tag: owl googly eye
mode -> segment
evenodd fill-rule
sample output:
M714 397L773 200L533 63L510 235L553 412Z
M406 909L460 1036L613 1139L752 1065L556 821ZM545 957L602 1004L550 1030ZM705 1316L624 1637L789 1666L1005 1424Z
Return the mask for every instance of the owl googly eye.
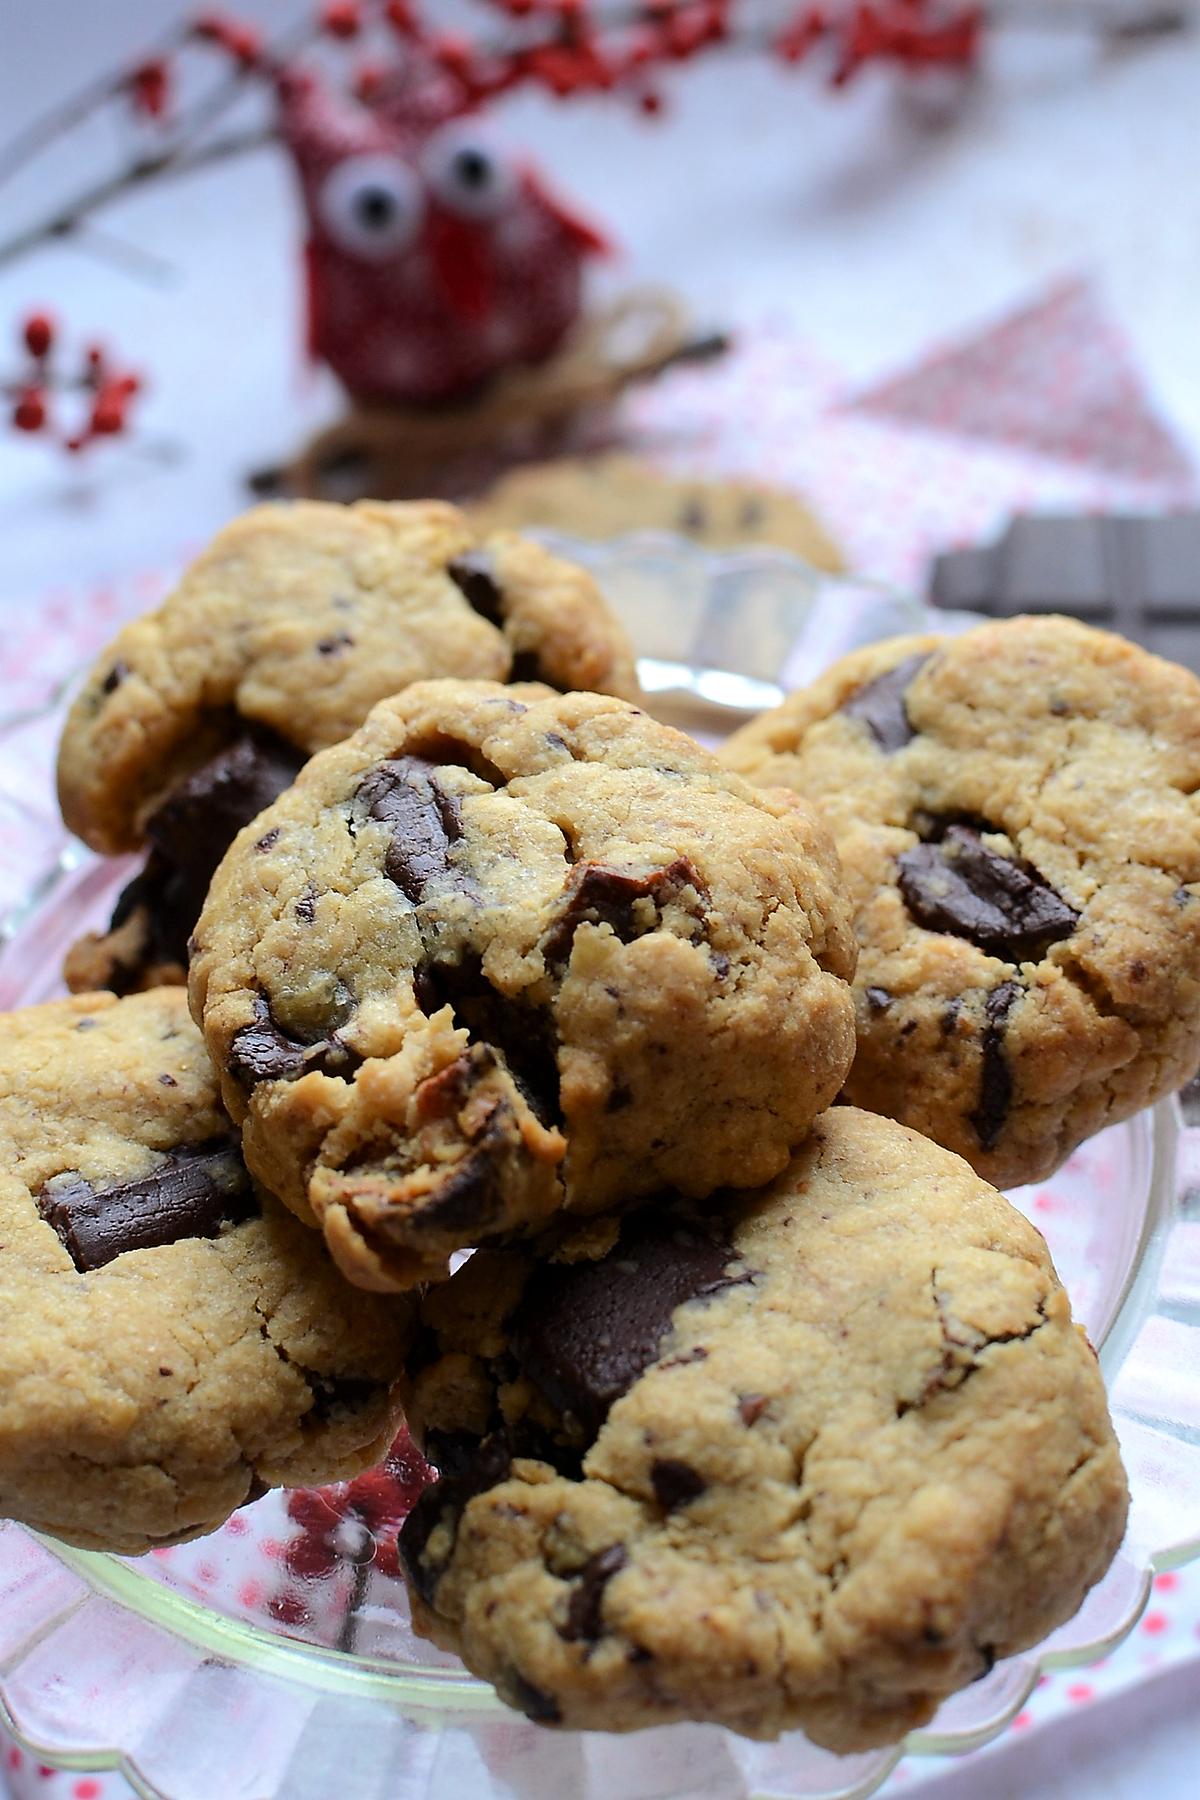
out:
M324 180L316 200L319 215L329 233L344 251L369 261L384 261L408 248L414 241L423 222L424 202L420 181L413 169L399 158L381 153L356 155L337 165Z
M484 138L459 126L450 126L436 133L427 146L422 161L422 169L436 199L449 210L469 219L483 221L494 219L509 205L517 189L519 176L511 161Z

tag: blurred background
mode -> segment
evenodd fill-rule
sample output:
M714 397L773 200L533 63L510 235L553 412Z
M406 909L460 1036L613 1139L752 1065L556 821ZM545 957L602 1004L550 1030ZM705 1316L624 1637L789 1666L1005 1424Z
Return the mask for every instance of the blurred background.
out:
M1200 203L1195 182L1200 45L1189 10L1152 0L1010 0L983 10L956 0L879 0L832 9L749 0L630 6L616 0L426 0L425 6L256 0L222 15L146 0L104 6L50 0L11 11L0 66L0 378L24 428L0 431L1 590L11 606L49 588L169 568L258 489L482 492L509 462L607 447L673 478L764 485L779 504L648 489L618 463L501 490L505 510L597 532L625 522L766 538L892 581L922 584L935 551L991 540L1016 510L1176 510L1193 500L1200 433ZM392 407L393 422L317 441L313 434L342 425L355 400ZM91 430L87 355L100 348L107 406ZM22 338L31 314L54 326L50 359L32 358Z

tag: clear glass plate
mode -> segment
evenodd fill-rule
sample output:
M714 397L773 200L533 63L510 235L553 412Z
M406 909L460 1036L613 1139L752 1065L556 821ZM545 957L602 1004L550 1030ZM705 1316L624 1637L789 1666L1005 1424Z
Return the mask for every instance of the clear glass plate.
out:
M389 1469L319 1494L269 1495L205 1539L134 1560L71 1550L10 1524L0 1526L0 1717L34 1753L73 1768L121 1768L140 1792L170 1800L323 1800L342 1792L361 1800L512 1800L656 1800L685 1795L704 1800L856 1800L874 1791L903 1753L948 1754L973 1748L998 1733L1022 1706L1043 1668L1099 1658L1134 1625L1147 1600L1152 1573L1200 1553L1200 1136L1173 1101L1092 1139L1052 1181L1011 1196L1044 1232L1080 1317L1099 1348L1134 1494L1128 1538L1112 1570L1074 1619L1034 1652L999 1665L899 1748L840 1760L793 1733L773 1745L752 1744L713 1727L674 1726L623 1737L550 1733L511 1714L457 1663L414 1637L394 1558L395 1530L421 1479L420 1461L402 1439ZM713 737L856 643L931 624L920 605L877 589L829 581L776 551L715 555L675 540L640 537L606 545L562 545L591 566L635 635L652 709ZM104 920L127 869L97 860L67 838L54 810L51 771L62 700L0 723L0 1007L27 1004L59 993L62 952L79 932Z

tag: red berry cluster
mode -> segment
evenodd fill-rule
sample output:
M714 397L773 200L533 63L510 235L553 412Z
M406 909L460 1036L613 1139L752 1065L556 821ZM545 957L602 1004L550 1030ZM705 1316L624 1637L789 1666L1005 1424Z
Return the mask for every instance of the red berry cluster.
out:
M313 15L312 35L345 44L388 34L438 67L457 84L464 113L522 85L536 85L559 99L615 91L626 93L647 115L660 113L664 101L652 73L728 42L756 42L740 18L737 0L633 0L627 11L602 10L595 0L479 0L504 22L497 36L453 34L437 28L434 7L423 7L420 0L324 0ZM869 62L882 61L910 70L931 66L971 67L978 54L984 13L974 0L849 0L844 4L806 4L781 28L761 37L761 47L785 64L795 65L820 48L827 54L829 84L840 88ZM257 29L227 13L205 13L194 19L187 36L225 52L241 70L269 75L279 72ZM138 65L126 86L135 109L146 118L163 119L169 108L174 76L168 59L157 57ZM354 92L368 105L394 86L398 72L393 55L366 59L351 79Z
M433 1478L433 1473L405 1431L401 1433L382 1465L351 1481L320 1489L290 1492L286 1512L300 1529L283 1550L284 1586L270 1604L270 1610L284 1625L302 1625L309 1616L306 1588L348 1566L361 1568L367 1565L393 1578L400 1574L397 1540L399 1530L421 1491Z
M64 376L54 362L58 335L52 316L40 310L27 316L20 332L27 365L16 378L2 385L12 402L11 421L14 428L25 433L45 433L72 453L78 452L97 439L116 436L126 432L130 407L142 384L137 374L116 368L101 345L89 344L84 351L80 368L74 376ZM54 399L71 390L82 394L86 402L85 418L79 428L68 431L56 425Z

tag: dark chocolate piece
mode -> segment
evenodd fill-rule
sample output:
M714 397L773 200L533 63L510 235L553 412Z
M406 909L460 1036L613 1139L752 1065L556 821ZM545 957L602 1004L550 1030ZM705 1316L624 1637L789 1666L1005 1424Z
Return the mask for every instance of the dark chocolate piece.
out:
M130 666L122 660L118 660L112 666L106 675L102 684L102 692L106 695L110 695L115 692L128 676L130 672Z
M255 1001L256 1021L239 1029L232 1039L229 1055L229 1070L248 1091L266 1080L294 1080L314 1069L333 1076L351 1072L360 1059L335 1033L312 1043L306 1043L288 1035L276 1024L266 997L259 995Z
M561 685L550 677L542 665L538 651L525 649L516 652L513 656L507 679L510 683L527 682L536 682L551 688L557 692L568 692Z
M188 964L188 939L202 908L213 875L236 833L273 802L291 784L305 760L304 754L263 728L247 727L202 765L175 785L146 823L150 854L142 870L120 893L109 928L117 931L139 909L143 910L144 928L137 964L117 971L111 983L119 994L137 986L141 973L156 963Z
M905 747L916 735L909 720L905 704L906 693L914 678L933 653L923 652L910 656L857 690L842 706L841 711L865 724L885 754L893 754Z
M126 1251L166 1245L185 1238L215 1237L223 1227L256 1214L257 1201L240 1155L225 1139L174 1151L145 1176L98 1191L76 1171L53 1177L37 1195L38 1213L53 1227L80 1273L99 1269Z
M560 1723L562 1717L560 1709L556 1701L533 1684L513 1667L508 1673L503 1685L510 1691L518 1707L531 1722L546 1724Z
M670 1511L691 1501L706 1492L707 1484L703 1477L687 1463L677 1459L656 1459L651 1468L651 1480L657 1501L664 1511Z
M431 883L456 876L451 857L452 848L464 836L458 798L443 788L437 778L438 765L424 758L406 755L377 765L364 778L357 791L357 800L367 817L392 826L392 840L384 857L384 872L414 904L420 901Z
M686 887L694 889L702 907L708 893L696 869L685 856L670 864L640 871L597 863L576 864L565 886L559 915L542 940L542 949L548 967L558 967L568 962L576 930L584 923L607 924L624 944L657 927L664 907L678 898ZM643 909L641 919L635 909L639 901L650 900L652 909Z
M603 1601L607 1583L629 1562L626 1550L621 1544L613 1544L593 1554L578 1572L568 1606L566 1622L559 1634L566 1640L594 1643L603 1635Z
M600 1260L570 1264L542 1264L534 1271L513 1321L513 1340L522 1370L558 1412L570 1416L591 1442L597 1435L612 1405L657 1358L660 1344L669 1332L674 1311L685 1302L706 1299L753 1276L728 1272L737 1255L728 1242L689 1223L644 1218L626 1223L618 1243Z
M1005 981L989 993L985 1005L985 1026L982 1038L979 1104L970 1118L982 1148L987 1151L994 1149L1007 1118L1014 1087L1012 1072L1004 1048L1004 1039L1008 1016L1022 989L1015 981Z
M1079 917L1031 865L1011 859L986 846L975 828L952 824L939 842L920 844L898 857L900 891L911 914L923 927L964 937L986 951L1014 963L1039 958L1052 943L1071 935Z
M935 559L930 576L930 599L935 606L967 609L1004 617L1020 613L1064 612L1116 630L1194 668L1200 665L1200 510L1164 515L1018 515L994 545L947 553Z
M873 1013L881 1013L889 1009L893 1002L894 997L889 990L878 986L868 986L865 990L865 997L869 1010Z
M494 626L502 627L504 622L503 593L496 576L495 560L489 552L480 549L466 552L452 560L447 567L447 573L458 587L473 610Z
M538 1118L545 1124L561 1123L556 1036L551 1012L498 993L484 977L481 958L473 955L459 963L427 962L414 976L414 993L421 1008L428 1016L450 1004L459 1023L467 1026L473 1043L489 1046L506 1066Z
M354 640L350 634L343 631L318 641L317 646L318 653L323 656L329 656L335 654L341 650L353 646Z
M413 1588L426 1603L431 1605L441 1574L453 1553L454 1541L463 1510L471 1499L507 1479L512 1462L504 1440L492 1436L475 1445L472 1455L464 1453L457 1473L440 1477L419 1495L398 1536L398 1549ZM436 1528L447 1526L447 1542L442 1560L433 1565L425 1559L426 1547Z
M308 1384L313 1397L313 1404L301 1423L306 1426L313 1424L325 1425L350 1413L356 1413L381 1393L381 1384L364 1378L344 1376L327 1376L307 1368L301 1368L293 1362Z

